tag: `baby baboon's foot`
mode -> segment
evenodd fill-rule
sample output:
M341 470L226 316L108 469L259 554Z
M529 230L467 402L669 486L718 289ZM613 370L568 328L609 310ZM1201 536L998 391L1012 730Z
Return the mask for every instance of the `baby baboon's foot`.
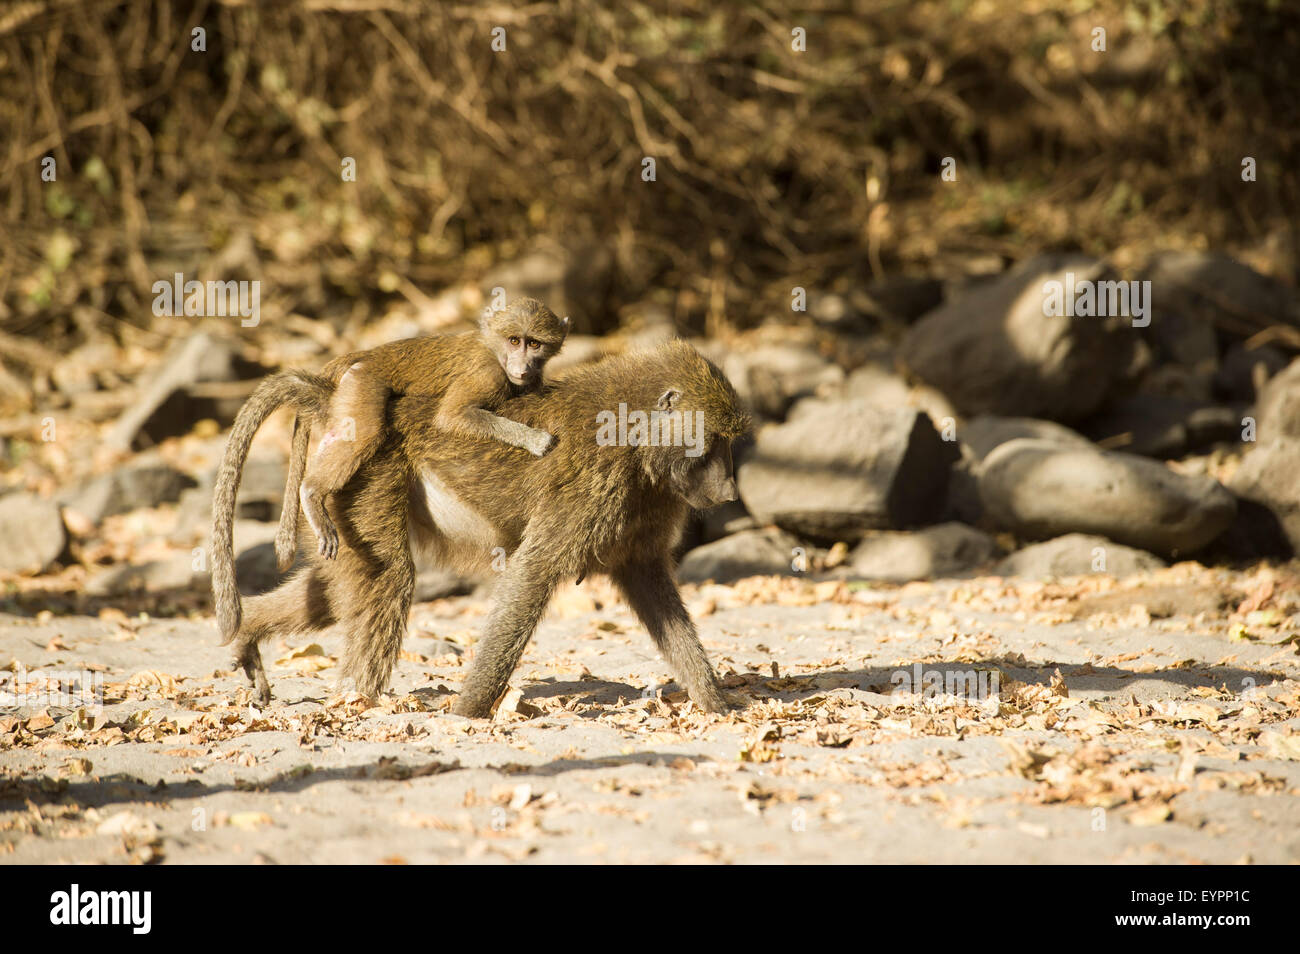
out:
M318 550L320 555L327 560L335 559L338 553L339 545L339 536L332 522L324 519L318 530Z

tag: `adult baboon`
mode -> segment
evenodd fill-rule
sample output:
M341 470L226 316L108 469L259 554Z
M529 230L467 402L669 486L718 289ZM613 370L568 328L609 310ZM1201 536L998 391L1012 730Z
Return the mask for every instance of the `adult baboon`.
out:
M541 459L491 439L450 438L437 429L433 398L409 393L390 402L388 435L375 454L329 502L343 544L334 562L311 556L311 563L271 593L250 599L246 615L240 619L230 538L235 488L252 435L272 409L286 403L317 420L328 403L331 383L317 376L284 371L260 385L237 419L216 484L213 587L222 631L264 703L270 693L257 644L269 635L310 631L341 621L348 627L344 671L364 694L374 695L386 688L404 636L414 580L413 550L446 566L484 568L499 546L508 556L473 664L453 711L469 716L486 717L501 696L557 585L564 579L605 572L615 581L693 701L712 712L728 705L673 580L670 554L690 507L702 508L736 498L730 444L750 426L735 391L719 370L684 342L670 342L651 351L614 357L573 371L565 381L507 401L497 413L556 436L553 450Z

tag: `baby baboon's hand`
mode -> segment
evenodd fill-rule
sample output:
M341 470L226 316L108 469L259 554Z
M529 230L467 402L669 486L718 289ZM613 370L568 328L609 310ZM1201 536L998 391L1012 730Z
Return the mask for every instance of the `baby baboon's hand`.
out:
M535 429L529 436L526 449L536 456L542 456L555 445L556 439L550 434L544 431Z

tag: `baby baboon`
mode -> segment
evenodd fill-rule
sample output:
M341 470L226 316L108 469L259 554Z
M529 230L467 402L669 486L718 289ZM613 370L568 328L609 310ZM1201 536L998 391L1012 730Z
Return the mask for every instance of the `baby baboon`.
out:
M545 363L560 350L569 326L540 301L522 297L503 310L485 316L477 333L424 337L388 343L369 351L345 355L328 363L321 373L337 385L329 404L327 426L310 464L305 464L309 429L296 424L285 499L276 546L279 569L288 569L296 555L298 503L317 538L319 553L332 560L338 551L338 535L324 505L375 451L383 436L389 397L406 393L437 397L436 427L458 439L476 437L494 439L541 456L554 444L551 434L495 415L494 410L512 396L539 388Z
M317 558L271 594L252 598L241 625L230 537L235 484L253 432L278 403L290 403L309 420L329 403L329 382L311 375L282 372L260 386L238 417L218 480L213 569L219 623L263 702L270 696L257 643L270 635L312 631L340 620L348 624L344 670L362 693L373 696L386 688L400 651L413 587L412 548L444 565L484 567L498 546L509 554L475 658L453 711L475 717L487 716L500 698L558 583L591 572L611 575L692 700L711 712L728 706L674 582L670 555L690 507L700 508L735 499L730 443L749 428L736 393L719 370L682 341L644 353L614 357L573 371L565 381L509 400L497 410L560 438L553 453L533 459L490 439L442 440L431 422L438 398L409 392L391 402L388 436L375 454L335 496L333 510L343 542L336 561Z

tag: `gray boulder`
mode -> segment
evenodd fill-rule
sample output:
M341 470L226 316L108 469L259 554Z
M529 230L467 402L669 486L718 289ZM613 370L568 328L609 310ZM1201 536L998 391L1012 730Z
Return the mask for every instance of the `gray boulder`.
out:
M1251 348L1239 342L1230 346L1223 356L1213 382L1216 391L1230 401L1249 403L1255 401L1261 394L1266 383L1290 364L1290 357L1279 348L1266 344Z
M1140 278L1152 282L1153 315L1147 331L1159 357L1214 374L1218 366L1217 333L1229 333L1244 339L1275 324L1300 324L1300 313L1293 292L1284 285L1218 252L1166 251L1155 254Z
M1100 573L1122 577L1160 568L1166 565L1161 559L1151 553L1117 544L1103 537L1074 533L1024 548L1004 559L993 570L996 575L1041 578L1076 576Z
M1140 393L1119 400L1080 426L1087 435L1107 448L1146 456L1170 459L1225 441L1240 440L1242 413L1240 409L1217 405L1193 398L1152 393Z
M1296 360L1272 378L1263 387L1256 403L1257 435L1259 440L1265 442L1283 438L1300 438L1300 360Z
M1019 415L1071 422L1087 416L1138 375L1150 357L1128 319L1044 314L1045 283L1053 280L1067 283L1067 273L1073 273L1074 281L1110 279L1106 264L1083 256L1039 256L935 309L910 328L900 348L900 360L912 373L947 396L962 414Z
M63 504L97 524L106 517L142 508L149 508L178 500L184 490L196 486L197 482L192 477L161 461L142 461L117 468L110 473L89 480L62 497Z
M844 379L843 370L810 348L798 345L766 345L751 350L729 353L722 357L721 367L741 397L756 414L771 419L784 418L792 403L803 397L828 394L838 389Z
M142 376L136 399L120 416L106 439L106 444L118 450L140 449L155 444L168 437L187 433L199 419L213 418L224 424L232 421L247 395L241 390L204 392L202 385L235 381L260 375L265 369L241 357L238 344L233 339L216 337L205 332L196 332L172 347L150 372Z
M850 562L855 575L866 579L899 582L955 575L969 572L991 560L1001 550L990 535L961 523L949 522L915 531L884 531L869 533L851 553Z
M1043 440L1065 445L1082 446L1091 446L1091 442L1084 436L1069 428L1051 421L1033 418L979 415L960 425L958 436L962 444L971 451L975 460L981 461L999 446L1013 440L1023 438Z
M787 423L761 429L738 467L739 493L747 509L761 524L774 524L801 536L827 540L856 540L868 529L904 528L934 522L942 515L951 467L959 455L954 442L943 441L926 415L911 409L879 409L859 399L829 402L803 402Z
M677 569L677 578L683 582L728 582L751 576L774 575L795 575L793 564L800 541L789 535L771 528L760 530L747 530L691 550L685 555Z
M1189 555L1208 544L1231 524L1236 512L1235 498L1212 477L1181 475L1159 462L1131 454L1024 439L1004 443L984 460L978 479L979 495L992 521L1024 538L1046 538L1074 532L1097 534L1118 542L1170 556Z
M1300 439L1282 438L1263 442L1248 453L1229 481L1230 490L1246 501L1263 509L1285 536L1294 552L1300 552L1300 450ZM1248 517L1266 516L1256 511Z
M29 493L17 492L0 497L0 570L16 573L40 573L63 553L67 538L59 507L54 502Z
M559 316L570 316L575 332L598 333L608 330L599 319L609 311L605 308L615 265L612 252L604 246L594 243L569 248L547 240L540 240L519 258L494 268L481 283L485 296L490 302L493 288L504 288L508 302L524 296L537 298L546 303Z

